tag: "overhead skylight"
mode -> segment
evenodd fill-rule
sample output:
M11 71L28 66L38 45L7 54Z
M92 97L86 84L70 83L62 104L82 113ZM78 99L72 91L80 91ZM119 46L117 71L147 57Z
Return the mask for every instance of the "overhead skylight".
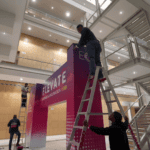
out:
M106 9L111 3L113 1L109 0L99 0L99 5L100 5L102 10ZM88 2L94 5L96 5L96 0L87 0Z

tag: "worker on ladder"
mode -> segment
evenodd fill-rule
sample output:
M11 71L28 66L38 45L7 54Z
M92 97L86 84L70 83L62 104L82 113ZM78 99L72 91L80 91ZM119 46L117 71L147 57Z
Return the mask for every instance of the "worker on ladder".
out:
M13 119L9 121L8 126L9 128L10 126L9 130L10 136L9 146L9 150L11 150L11 149L12 140L14 135L15 133L18 137L18 140L16 146L20 146L19 143L21 134L18 129L18 128L20 125L20 121L21 120L17 119L17 115L14 115Z
M93 33L89 28L83 27L83 25L79 24L77 27L77 31L81 34L81 38L79 42L75 48L74 49L82 47L85 45L87 46L88 57L90 58L90 65L89 63L90 71L90 77L88 77L92 80L94 77L96 68L95 65L96 63L96 66L101 66L100 56L100 52L102 51L100 43L97 39ZM103 78L102 70L100 69L98 77L99 81L102 82L106 80L106 78Z
M29 87L28 88L28 83L25 83L25 86L22 87L22 102L21 107L26 107L27 99L27 95Z
M122 118L122 115L121 114L117 112L113 112L109 117L109 120L112 121L112 125L109 127L104 128L102 127L89 126L87 121L85 119L84 124L84 126L88 127L90 130L100 135L109 135L110 149L113 150L130 150L127 136L126 131L128 128L128 119L126 115L125 118L125 123L121 122Z

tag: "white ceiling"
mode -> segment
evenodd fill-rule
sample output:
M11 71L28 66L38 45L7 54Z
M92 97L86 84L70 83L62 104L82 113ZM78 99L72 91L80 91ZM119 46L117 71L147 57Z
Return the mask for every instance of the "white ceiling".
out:
M125 0L121 0L106 14L106 18L107 17L111 19L120 24L121 24L133 15L138 9L139 8L137 8L130 3ZM124 14L119 14L120 11L124 12L122 13Z
M36 2L32 2L32 0L30 0L29 7L32 7L39 10L51 15L57 17L61 19L69 22L76 25L82 22L80 21L83 20L85 13L85 12L80 9L77 8L71 5L70 5L62 0L36 0ZM66 17L66 12L70 12L70 17ZM51 9L51 7L54 7L54 9Z
M43 80L32 78L23 77L21 76L22 77L17 76L9 75L0 74L0 80L9 81L19 82L26 83L33 83L31 84L42 83L40 84L45 83L45 80ZM21 77L23 80L20 80Z

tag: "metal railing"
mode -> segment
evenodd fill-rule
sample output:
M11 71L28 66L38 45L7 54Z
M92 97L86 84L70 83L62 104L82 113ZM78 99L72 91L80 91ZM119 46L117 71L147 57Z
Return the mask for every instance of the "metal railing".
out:
M109 1L111 0L104 0L103 2L99 7L91 16L88 20L87 18L86 27L90 27L99 16L106 10L113 1L114 0Z
M146 106L142 106L140 109L135 115L130 122L130 125L136 129L136 134L138 141L138 142L140 145L141 147L141 140L143 136L145 133L141 136L140 136L139 132L139 128L137 123L138 119L142 116L140 115L144 115L143 114L147 108L150 104L150 101ZM137 102L144 94L143 94L135 101ZM145 132L148 132L146 130L148 129L145 127ZM146 120L145 116L144 119ZM129 130L128 128L127 133ZM149 145L148 146L150 149ZM135 102L134 103L135 105Z
M60 68L62 66L57 64L45 62L37 60L26 58L18 56L17 58L18 58L17 62L16 63L17 65L22 66L33 68L37 69L46 70L54 72Z
M30 15L29 16L37 18L47 22L52 23L54 24L62 27L73 31L76 32L77 32L76 27L77 26L61 19L55 17L51 15L44 12L43 12L31 7L28 7L26 10L27 14L26 12L26 15Z

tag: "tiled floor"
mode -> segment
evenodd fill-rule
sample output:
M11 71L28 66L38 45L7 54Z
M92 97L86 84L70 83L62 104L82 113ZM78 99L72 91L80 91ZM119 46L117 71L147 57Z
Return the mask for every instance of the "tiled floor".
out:
M46 150L66 150L66 140L61 140L57 141L50 141L46 143ZM8 147L9 146L5 146L3 150L9 150ZM13 146L12 145L12 150L13 150ZM30 150L28 149L23 149L26 150ZM1 150L1 149L0 148L0 150Z

